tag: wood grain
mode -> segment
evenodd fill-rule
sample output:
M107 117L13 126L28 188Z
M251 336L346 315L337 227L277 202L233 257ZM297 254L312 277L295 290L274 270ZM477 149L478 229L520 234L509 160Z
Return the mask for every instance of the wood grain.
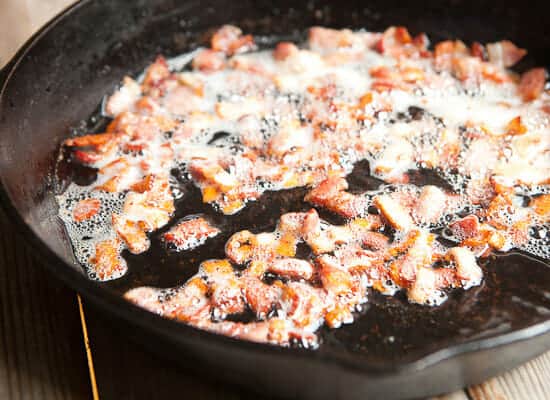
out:
M468 389L468 393L473 400L490 400L494 399L513 400L546 400L550 399L550 353L546 353L522 366L490 380L480 385L473 386Z
M4 213L0 212L0 399L89 399L90 391L84 353L82 349L82 339L75 295L73 291L64 286L43 269L7 219Z

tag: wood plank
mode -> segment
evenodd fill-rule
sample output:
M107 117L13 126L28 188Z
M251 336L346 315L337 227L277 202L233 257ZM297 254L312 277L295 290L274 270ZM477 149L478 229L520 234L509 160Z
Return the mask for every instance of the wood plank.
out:
M505 400L546 400L550 399L550 351L520 367L505 373L482 384L473 386L467 390L471 399L476 400L490 400L494 399Z
M86 305L84 300L84 310L91 352L99 395L100 399L119 399L136 400L156 398L171 398L178 393L188 399L203 399L246 400L250 399L261 400L261 398L239 388L215 382L202 376L198 376L174 363L163 359L145 350L140 346L124 337L94 308Z
M42 268L39 261L31 255L33 251L24 244L22 238L7 219L4 213L0 212L0 399L86 399L91 397L76 300L74 292L63 285Z

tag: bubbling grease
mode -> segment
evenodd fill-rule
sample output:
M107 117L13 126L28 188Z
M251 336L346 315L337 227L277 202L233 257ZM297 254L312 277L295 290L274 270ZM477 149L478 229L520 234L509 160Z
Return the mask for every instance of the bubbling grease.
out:
M325 322L333 328L353 321L353 315L367 300L367 287L390 296L403 289L411 302L433 306L443 304L451 288L469 289L480 284L483 276L476 260L489 254L489 244L465 244L469 238L447 228L467 216L475 216L486 231L501 233L504 239L493 249L504 252L516 249L550 260L550 228L547 215L536 215L530 201L550 192L550 111L550 96L544 92L536 101L526 102L517 93L517 78L503 68L487 69L503 81L459 79L454 72L436 67L434 59L420 53L410 57L385 53L372 44L362 49L361 41L379 34L341 31L354 37L349 48L328 50L313 43L294 49L290 57L280 60L269 50L229 54L224 68L205 71L195 65L191 71L186 67L210 50L200 49L168 61L170 74L158 83L153 72L164 64L158 60L136 81L127 78L122 87L103 103L103 112L120 123L120 116L144 118L142 126L121 127L131 151L119 144L89 165L99 169L97 180L84 187L73 183L58 197L59 213L73 245L76 259L85 267L91 279L97 279L92 261L97 244L111 240L117 244L118 255L124 250L135 253L148 251L150 242L161 242L164 251L186 253L204 245L216 235L190 237L174 247L153 233L202 216L203 204L181 216L177 206L188 201L187 183L193 185L211 207L207 218L223 237L242 234L228 223L269 193L307 186L312 192L334 177L345 178L351 187L334 194L354 204L355 209L342 210L323 203L326 199L295 202L296 212L308 207L350 225L379 213L382 226L374 231L388 240L383 259L383 272L373 267L360 281L359 298L346 302L323 286L321 275L327 273L327 287L333 278L310 242L308 254L298 255L286 249L266 262L264 251L275 243L282 247L289 233L278 229L247 234L259 244L251 257L268 263L291 259L297 269L284 278L268 270L259 283L250 279L251 260L242 263L233 259L226 243L226 260L204 260L198 272L182 286L170 289L136 288L125 295L133 302L167 317L180 319L200 328L257 341L272 341L287 345L289 339L266 339L257 332L276 329L268 323L272 317L282 319L285 335L299 337L305 346L316 342L314 332ZM284 290L276 309L256 315L254 323L233 322L234 315L222 307L239 306L242 296L212 308L206 315L183 317L175 311L214 302L217 288L244 292L251 281L267 290ZM154 211L161 201L147 199L147 193L133 187L152 175L169 181L168 201L176 201L176 212L169 212L171 220L143 229L147 205ZM295 291L324 292L328 297L311 306L309 323L299 327L292 318ZM137 232L147 236L138 252L112 224L112 214L122 215ZM75 204L84 199L98 199L102 205L94 216L77 222L73 216ZM517 223L529 221L529 234L522 242L512 235ZM501 195L512 202L487 216L490 201ZM394 269L413 263L415 277L393 276ZM333 229L341 233L345 229L321 218L319 236ZM343 239L327 256L350 249ZM360 177L352 175L360 162L369 165ZM134 198L144 202L128 211L125 202ZM110 193L105 187L118 176L117 189ZM124 267L104 280L117 279L127 271ZM352 240L356 252L372 250ZM391 220L395 207L405 222ZM297 238L293 246L305 246L305 235ZM334 318L334 308L349 314ZM391 200L386 212L380 199ZM370 182L360 188L353 181ZM345 296L358 295L350 290Z
M98 279L93 267L90 263L90 258L94 256L96 245L100 242L117 238L116 234L112 228L112 214L120 214L125 198L125 193L111 193L93 190L91 187L84 187L71 183L61 195L56 196L59 208L59 216L63 222L72 244L75 257L80 264L85 267L89 277L94 280ZM98 212L91 218L78 222L73 218L73 211L78 202L89 198L96 199L100 201L101 206ZM117 274L113 275L111 279L116 279L123 275L126 271L122 270ZM119 251L122 251L124 247L121 241Z

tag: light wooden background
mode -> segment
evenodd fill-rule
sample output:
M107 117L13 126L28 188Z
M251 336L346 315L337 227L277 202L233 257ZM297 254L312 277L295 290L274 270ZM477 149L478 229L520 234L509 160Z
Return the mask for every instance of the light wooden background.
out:
M258 399L258 397L238 389L210 382L203 377L196 377L130 343L107 326L96 312L85 304L80 309L76 293L60 283L45 271L0 210L0 399L143 399L170 398L181 392L187 399ZM446 400L524 400L550 400L550 352L523 366L484 383L438 398ZM67 0L0 0L0 66L4 65L28 36L60 10L72 2ZM85 349L82 326L83 318L88 328L89 353Z

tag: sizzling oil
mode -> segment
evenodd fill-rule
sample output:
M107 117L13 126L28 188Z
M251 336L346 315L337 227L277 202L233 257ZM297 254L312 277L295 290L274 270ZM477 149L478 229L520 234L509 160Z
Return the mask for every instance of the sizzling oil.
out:
M412 354L425 353L447 345L501 334L546 320L550 314L550 274L546 262L515 250L509 253L494 255L479 262L485 274L482 285L469 290L455 289L450 292L448 300L438 307L427 307L409 303L403 292L389 297L369 288L369 300L358 314L353 324L343 326L339 329L320 328L319 335L323 344L319 351L360 353L368 360L382 361L403 359ZM309 210L311 205L303 201L307 188L269 192L235 215L224 215L215 211L212 206L202 203L200 190L178 170L173 170L174 183L183 195L176 201L176 212L172 223L150 235L152 247L144 254L134 255L124 250L123 255L128 264L128 272L118 279L97 284L121 294L135 287L146 286L169 288L182 284L196 273L201 262L213 258L224 258L224 244L233 233L247 228L255 233L274 230L280 215L288 212ZM195 249L183 252L172 252L160 240L163 233L181 218L192 214L202 214L222 230L221 234ZM361 161L356 164L351 174L347 176L351 191L359 193L376 189L385 182L370 175L368 161ZM449 184L436 171L419 169L412 174L415 183L421 185L436 185L448 190ZM86 185L94 174L94 169L65 165L72 174L68 179ZM321 216L333 224L344 223L341 216L319 209ZM231 316L230 320L246 322L251 320L252 314ZM305 257L309 254L297 254Z

